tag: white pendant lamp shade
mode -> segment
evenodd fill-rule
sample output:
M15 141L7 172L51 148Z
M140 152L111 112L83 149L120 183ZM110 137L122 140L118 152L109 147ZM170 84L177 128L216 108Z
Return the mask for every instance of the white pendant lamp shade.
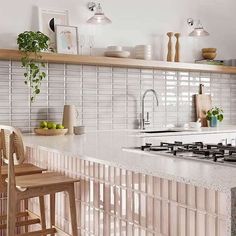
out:
M97 6L94 16L93 16L87 20L87 23L92 24L109 24L113 22L109 19L109 18L105 16L104 11L103 13L102 8L100 4L100 2Z
M203 27L200 21L201 20L199 20L196 26L193 31L189 34L189 36L194 37L202 37L211 35L203 28ZM194 23L192 19L188 19L188 24L192 26Z
M199 28L195 28L189 35L189 36L194 37L210 36L209 35L209 34L206 30L205 31L203 27Z

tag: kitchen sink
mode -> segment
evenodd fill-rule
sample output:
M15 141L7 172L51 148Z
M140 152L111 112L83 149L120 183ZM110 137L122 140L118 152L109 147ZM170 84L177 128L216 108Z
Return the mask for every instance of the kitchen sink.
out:
M146 130L140 132L143 133L149 134L162 133L170 133L177 132L181 132L181 130L162 130L148 131L149 130L145 131Z
M158 130L156 131L141 131L141 133L151 133L149 134L156 133L169 133L176 132L180 132L182 131L172 130Z

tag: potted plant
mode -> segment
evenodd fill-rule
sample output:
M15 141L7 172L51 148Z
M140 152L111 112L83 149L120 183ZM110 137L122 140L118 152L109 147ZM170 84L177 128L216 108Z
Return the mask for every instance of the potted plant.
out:
M26 70L25 74L24 72L25 81L24 81L26 85L30 86L31 90L31 101L32 103L35 99L36 95L40 93L40 88L42 80L46 77L46 73L41 69L45 67L45 63L41 62L40 61L41 57L40 52L45 51L47 51L49 47L49 37L42 33L38 31L36 32L30 31L26 31L18 35L17 42L19 49L22 53L22 57L21 59L22 65Z
M212 127L216 127L218 125L218 121L221 122L222 122L224 118L223 111L221 108L215 107L207 111L207 115L206 117L209 123L209 126Z

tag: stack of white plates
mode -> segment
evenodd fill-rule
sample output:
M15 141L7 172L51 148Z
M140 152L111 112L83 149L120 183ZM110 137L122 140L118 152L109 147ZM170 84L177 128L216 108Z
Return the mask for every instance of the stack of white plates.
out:
M109 46L107 49L106 53L105 51L105 56L110 57L126 58L130 56L130 52L128 51L123 51L121 46Z
M151 45L137 45L135 48L135 58L139 59L150 60L152 59L152 49Z

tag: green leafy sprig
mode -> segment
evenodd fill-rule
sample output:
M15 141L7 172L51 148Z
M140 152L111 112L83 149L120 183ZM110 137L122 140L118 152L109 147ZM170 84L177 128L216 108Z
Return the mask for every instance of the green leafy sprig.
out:
M221 108L215 107L207 111L206 115L207 120L211 120L212 117L216 117L218 121L222 122L224 118L223 111Z

